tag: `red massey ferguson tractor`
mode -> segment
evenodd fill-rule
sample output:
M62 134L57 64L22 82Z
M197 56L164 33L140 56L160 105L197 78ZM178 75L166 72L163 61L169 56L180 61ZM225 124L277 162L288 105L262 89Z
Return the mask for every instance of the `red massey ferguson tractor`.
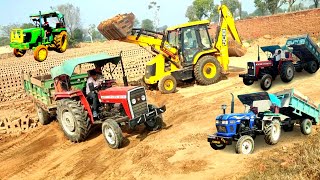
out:
M121 147L123 136L120 126L125 125L133 128L140 124L144 124L148 130L157 130L161 128L163 122L161 114L166 111L166 107L157 108L156 105L148 104L146 94L144 87L128 86L127 80L125 74L122 61L121 56L113 57L103 53L75 59L67 60L60 66L55 67L51 69L51 75L54 80L55 92L54 96L57 103L57 119L66 137L73 142L79 142L84 141L87 136L92 125L97 124L102 124L102 132L109 146L114 149ZM86 82L77 87L72 85L71 77L82 75L73 73L76 66L86 63L93 63L97 67L106 67L108 63L111 76L120 61L122 67L123 77L125 87L113 87L115 80L103 80L100 86L94 87L89 85L91 91L97 93L99 103L98 117L93 117L91 99L86 96ZM115 65L113 71L110 63Z
M272 56L269 56L268 60L264 61L260 61L260 55L257 62L248 62L248 70L247 74L241 74L238 76L243 78L243 83L248 86L261 79L260 85L263 90L269 90L272 85L272 81L275 80L278 75L280 75L282 82L290 82L294 77L295 68L293 63L292 54L286 50L282 50L280 46L275 45L273 46L265 46L260 48L265 52L270 52Z

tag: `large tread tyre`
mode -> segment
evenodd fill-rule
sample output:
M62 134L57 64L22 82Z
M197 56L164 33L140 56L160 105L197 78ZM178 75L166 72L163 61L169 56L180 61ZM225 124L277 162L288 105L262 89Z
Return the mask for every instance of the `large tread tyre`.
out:
M281 67L280 73L280 77L283 82L289 82L294 78L294 74L295 70L293 63L289 61L285 62L284 62Z
M166 94L174 93L176 91L177 83L176 79L171 75L166 75L168 76L165 76L159 80L158 84L158 88L161 93Z
M91 128L91 123L87 112L84 108L80 101L69 99L62 99L57 102L57 117L59 124L65 135L70 141L75 142L81 142L85 140L89 133Z
M290 125L286 125L282 127L284 131L285 132L289 132L293 131L294 127L294 125L292 124Z
M315 61L311 61L307 63L306 64L304 68L308 73L313 74L319 69L319 64Z
M254 149L254 141L252 137L247 135L243 135L245 136L241 136L239 140L237 141L236 145L235 150L237 154L249 154L253 153Z
M271 88L272 84L272 76L268 74L265 74L261 79L260 85L262 89L266 91L267 90Z
M243 78L243 82L246 86L250 86L251 85L254 83L254 80Z
M226 145L227 144L222 144L210 143L211 148L215 150L220 150L225 149Z
M56 51L60 53L62 53L66 51L68 43L67 36L67 32L65 31L63 31L59 34L55 35L54 39L54 43L56 47Z
M122 131L120 127L117 122L111 119L107 119L109 120L104 121L102 125L102 132L107 143L109 147L113 149L117 149L121 147L123 139Z
M163 119L162 114L161 114L157 116L152 119L149 119L151 120L145 122L144 124L147 130L150 131L155 131L161 129L163 124ZM152 104L150 104L148 105L149 111L153 111L153 110L158 107Z
M213 56L204 56L199 59L194 68L194 75L197 82L201 85L208 85L216 83L218 81L219 81L221 74L221 67L219 61Z
M280 121L276 119L277 120L272 120L270 123L265 125L265 127L264 131L265 135L264 138L266 143L270 145L274 145L277 144L280 138L281 134L281 126Z
M34 51L34 59L39 62L41 62L45 61L48 55L48 48L44 45L39 45L41 46L37 46Z
M304 119L301 123L300 128L301 132L305 135L310 135L312 132L312 121L309 119Z
M26 52L26 50L21 50L14 48L13 51L13 55L14 53L15 57L20 57L24 56L24 55Z
M36 109L39 121L42 125L46 125L50 123L50 116L49 112L45 111L43 108L38 105L36 105L35 109L36 107Z

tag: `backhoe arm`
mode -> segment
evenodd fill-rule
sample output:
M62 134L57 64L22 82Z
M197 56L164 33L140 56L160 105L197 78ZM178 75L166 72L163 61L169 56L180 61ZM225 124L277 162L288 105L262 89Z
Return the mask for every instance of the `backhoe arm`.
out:
M223 23L226 23L228 27L228 29L232 36L234 40L238 42L238 43L242 45L242 42L238 33L237 29L235 25L234 19L231 12L230 11L227 7L228 6L223 5L221 6L220 6L219 10L221 13L221 15L220 15L223 19Z

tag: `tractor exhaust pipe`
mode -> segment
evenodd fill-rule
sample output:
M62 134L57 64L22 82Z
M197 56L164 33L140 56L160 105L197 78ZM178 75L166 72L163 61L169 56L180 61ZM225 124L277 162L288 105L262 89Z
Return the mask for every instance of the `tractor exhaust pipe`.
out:
M260 56L259 49L260 49L258 44L258 61L260 61Z
M231 93L232 97L231 106L231 113L234 113L234 97L233 93Z
M120 61L123 75L123 80L124 86L128 86L128 82L127 77L125 73L125 72L122 59L122 50L120 53Z

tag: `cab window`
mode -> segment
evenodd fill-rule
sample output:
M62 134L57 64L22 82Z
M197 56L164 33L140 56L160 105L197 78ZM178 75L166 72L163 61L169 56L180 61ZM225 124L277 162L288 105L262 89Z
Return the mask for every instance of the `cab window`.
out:
M170 31L168 34L167 39L170 45L177 47L178 47L179 43L179 36L178 31Z
M206 27L203 26L199 28L199 32L201 40L201 43L204 47L204 49L208 49L211 48L210 36L209 35Z

